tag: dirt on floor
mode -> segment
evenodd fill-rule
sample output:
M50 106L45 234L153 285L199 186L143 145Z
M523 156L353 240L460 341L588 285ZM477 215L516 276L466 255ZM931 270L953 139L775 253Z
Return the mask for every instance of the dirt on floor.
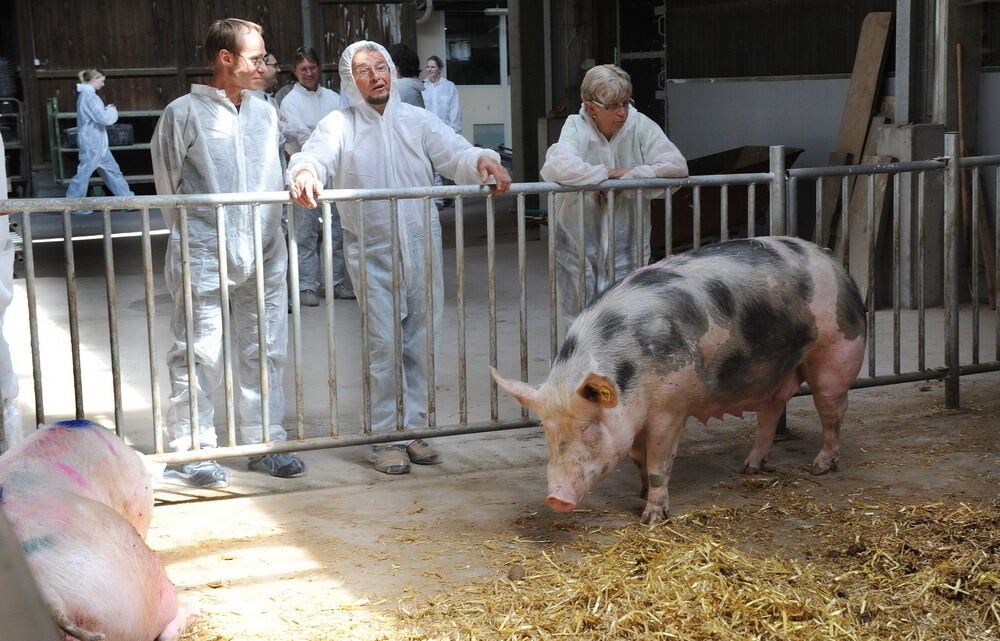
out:
M233 491L196 493L161 486L149 539L184 597L199 600L207 617L184 637L188 641L279 639L286 641L336 639L547 638L555 632L527 618L514 627L509 610L502 617L493 604L539 588L520 607L565 608L572 600L555 596L557 587L541 581L566 563L580 570L616 542L635 535L662 542L696 539L748 564L799 563L804 577L828 560L859 554L861 543L880 530L904 532L917 533L913 522L900 526L893 518L921 514L922 523L946 520L944 515L967 514L963 527L982 526L961 539L986 551L987 563L974 565L982 586L968 588L966 602L946 601L962 619L976 620L954 638L1000 638L1000 521L996 520L1000 482L1000 375L988 374L962 379L962 410L945 410L941 382L920 382L852 392L851 407L843 427L840 470L824 476L810 476L808 466L819 447L818 423L809 398L794 399L788 410L792 438L775 443L769 463L772 470L752 478L737 473L753 439L753 417L688 424L670 483L673 520L655 528L636 526L641 506L637 474L628 460L592 491L580 509L566 516L550 512L544 504L546 444L540 429L438 440L446 462L391 478L372 471L357 448L304 453L310 471L307 479L241 493L237 473ZM727 607L727 632L706 626L679 638L827 638L804 633L818 625L781 623L780 612L758 613L744 623ZM621 622L607 629L591 622L561 635L571 638L644 638ZM880 638L934 638L945 630L923 620L898 630L890 620ZM855 607L850 594L833 591L830 603L837 616L849 616ZM760 632L749 623L776 616L778 627ZM864 533L847 530L857 515L867 515ZM874 620L861 600L858 629ZM580 608L611 607L589 601Z

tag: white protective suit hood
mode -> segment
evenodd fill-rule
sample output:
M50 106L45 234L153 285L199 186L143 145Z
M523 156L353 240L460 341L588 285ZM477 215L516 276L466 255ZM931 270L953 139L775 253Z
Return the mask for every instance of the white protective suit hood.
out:
M387 117L390 110L401 102L399 91L396 82L396 67L388 51L380 44L370 41L363 40L352 44L343 51L339 64L339 70L341 81L341 92L358 111L358 115L362 117L381 117L375 109L362 97L353 75L352 62L354 56L358 51L371 50L379 52L385 59L389 67L390 77L390 98L383 115Z

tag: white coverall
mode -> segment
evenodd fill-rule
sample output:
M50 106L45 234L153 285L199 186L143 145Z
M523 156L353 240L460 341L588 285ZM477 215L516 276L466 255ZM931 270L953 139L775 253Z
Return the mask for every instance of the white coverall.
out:
M447 79L441 78L436 84L424 79L422 94L425 108L435 114L457 133L462 133L462 122L459 98L456 85Z
M3 332L4 317L13 297L13 274L14 248L9 236L9 216L0 216L0 409L3 421L3 448L0 448L0 453L17 443L22 438L22 424L17 404L18 386L18 379L13 369L9 347ZM0 200L6 199L8 195L6 167L6 163L0 162ZM0 158L4 158L4 143L0 136Z
M610 203L598 204L593 191L584 195L584 219L585 299L581 301L577 298L580 213L577 194L555 194L554 226L558 285L562 314L570 322L595 295L613 284L608 264L608 257L612 241L615 248L615 283L649 261L650 220L644 216L641 226L641 246L643 254L637 263L634 246L635 192L617 193L614 202L614 230L610 229L611 220ZM592 185L609 179L608 169L631 167L622 179L685 177L688 173L685 159L656 123L631 107L623 127L609 141L597 128L583 105L579 115L569 116L561 131L559 141L547 150L545 162L540 171L543 180L570 185ZM656 197L654 190L646 190L646 197Z
M297 82L281 102L280 113L285 120L283 126L286 153L290 156L298 152L322 118L332 111L348 106L337 92L321 86L315 91L310 91ZM299 290L319 291L321 278L320 260L317 248L319 239L321 208L309 209L294 203L295 235L297 243L299 274ZM343 252L342 229L337 205L331 205L332 274L334 287L344 281L346 274Z
M70 182L66 194L67 199L86 196L89 180L95 171L99 171L107 186L115 196L132 196L133 194L110 150L106 127L115 123L119 117L115 106L106 106L90 84L82 83L77 85L77 137L79 152L79 160L77 172Z
M244 92L239 111L222 90L195 84L189 93L167 105L154 132L151 149L158 195L274 191L283 189L278 147L279 135L277 113L269 104ZM263 243L266 331L265 341L258 337L252 211L251 205L225 207L226 239L232 337L237 365L236 409L242 442L262 441L259 370L260 344L265 343L270 392L270 440L286 440L287 435L281 424L284 416L283 376L287 355L287 250L281 230L281 205L260 205ZM175 340L167 356L171 387L167 422L174 451L190 448L189 387L197 394L200 446L213 448L216 444L212 395L220 388L224 372L216 215L213 207L196 207L188 209L188 220L197 382L188 383L179 219L178 209L162 208L170 233L165 264L166 281L174 302L171 325Z
M342 88L352 107L331 113L322 120L301 151L291 158L288 171L289 182L304 168L313 172L321 183L332 179L333 189L428 187L436 170L462 184L480 183L476 165L482 155L500 162L497 152L474 147L430 112L402 102L395 82L390 86L390 98L382 116L364 101L353 78L351 62L356 51L372 44L385 58L393 75L396 69L383 46L363 41L351 45L343 52L339 66ZM390 207L387 201L352 201L340 203L348 268L358 288L359 304L367 305L372 389L372 429L379 432L396 428L395 401L391 234ZM433 316L435 331L440 333L443 301L441 224L435 209L431 211L431 239L424 238L422 200L398 200L399 242L402 280L399 295L403 350L404 426L413 427L427 426L427 386L426 353L427 311L425 305L425 239L431 255L433 278ZM363 300L359 279L360 249L359 222L363 215L366 258L367 300Z

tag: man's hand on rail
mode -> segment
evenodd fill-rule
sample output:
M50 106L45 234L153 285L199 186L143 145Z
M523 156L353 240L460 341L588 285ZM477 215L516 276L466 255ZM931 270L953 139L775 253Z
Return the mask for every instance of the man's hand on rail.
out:
M510 175L506 169L498 162L494 159L487 156L480 156L477 163L477 167L480 177L481 183L487 183L491 175L495 181L496 193L505 193L509 190L512 180Z
M293 201L305 207L312 209L317 207L317 201L314 199L322 193L323 185L310 170L301 170L295 177L290 187L290 195Z

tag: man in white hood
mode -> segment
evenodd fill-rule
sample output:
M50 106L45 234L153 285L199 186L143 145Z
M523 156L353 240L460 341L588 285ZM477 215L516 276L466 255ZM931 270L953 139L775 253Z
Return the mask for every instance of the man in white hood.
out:
M339 67L342 90L351 107L331 113L321 121L300 152L291 157L288 170L292 198L305 207L314 207L324 185L329 178L334 188L401 188L433 185L435 170L461 184L484 183L493 178L498 194L508 191L511 180L495 151L476 148L430 112L402 102L393 79L396 67L386 50L379 44L361 40L344 50ZM367 310L372 386L372 430L376 432L396 429L395 406L392 271L390 206L387 201L345 201L340 206L348 268L360 294L360 218L364 217L365 264L367 284ZM399 239L402 281L399 293L404 393L403 426L411 428L427 426L427 373L426 369L425 238L420 200L398 200ZM373 448L372 459L378 471L400 475L409 471L410 463L431 464L440 462L440 456L424 441L403 441ZM441 227L437 212L432 211L430 248L433 279L432 310L435 327L441 327L443 296Z

